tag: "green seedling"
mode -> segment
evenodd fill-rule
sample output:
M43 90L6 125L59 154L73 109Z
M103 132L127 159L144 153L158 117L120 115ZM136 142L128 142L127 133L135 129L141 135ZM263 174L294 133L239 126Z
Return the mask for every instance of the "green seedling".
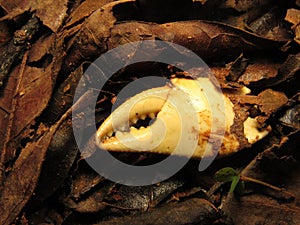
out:
M241 190L242 190L244 185L242 184L245 182L241 182L240 177L241 179L240 175L237 171L230 167L226 167L216 172L216 173L214 177L215 180L219 182L223 182L228 183L226 182L231 182L231 184L229 192L234 192L238 185L240 186L239 189L242 188Z
M250 182L255 183L262 186L281 192L293 198L295 198L293 194L281 188L277 187L265 182L249 177L241 175L234 169L230 167L226 167L221 169L215 173L214 179L219 182L225 182L223 183L231 182L231 184L229 192L233 192L235 191L239 193L240 193L244 190L245 186L245 182Z

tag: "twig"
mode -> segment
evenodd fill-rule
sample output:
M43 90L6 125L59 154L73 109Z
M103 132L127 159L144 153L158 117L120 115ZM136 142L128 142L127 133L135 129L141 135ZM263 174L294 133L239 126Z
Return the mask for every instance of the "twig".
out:
M240 176L240 180L243 181L255 183L266 187L271 189L277 191L281 192L293 198L295 198L295 196L291 193L287 191L282 188L277 187L268 183L258 180L254 178L249 177L241 175Z

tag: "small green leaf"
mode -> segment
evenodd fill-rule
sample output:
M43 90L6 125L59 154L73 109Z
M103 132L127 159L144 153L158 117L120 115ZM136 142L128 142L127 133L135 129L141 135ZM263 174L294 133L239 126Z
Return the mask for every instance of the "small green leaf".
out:
M214 177L215 180L219 182L229 182L236 178L234 177L239 177L239 175L237 171L230 167L227 167L223 168L216 172L215 176Z
M236 177L232 177L231 185L230 188L229 192L233 192L237 186L240 180L240 176L234 176Z
M238 172L232 168L230 167L226 167L216 172L216 173L214 177L216 181L221 182L231 182L231 184L229 192L231 192L235 191L236 187L244 184L240 184L240 176Z

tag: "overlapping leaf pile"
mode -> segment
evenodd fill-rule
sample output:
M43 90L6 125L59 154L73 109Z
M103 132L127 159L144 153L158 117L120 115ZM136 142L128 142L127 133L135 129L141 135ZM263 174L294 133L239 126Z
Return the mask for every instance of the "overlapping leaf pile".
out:
M0 224L160 224L300 224L299 142L300 132L300 5L299 0L274 2L269 0L256 1L210 0L203 1L113 0L57 1L51 0L37 1L1 0L0 37L0 202ZM218 79L223 89L229 92L246 86L252 90L252 94L236 99L246 110L247 114L260 116L260 122L272 126L273 132L260 142L233 156L217 161L204 173L199 174L192 162L176 176L160 184L147 187L125 187L106 180L89 168L82 157L92 157L93 149L84 156L79 154L72 132L71 113L78 105L72 106L73 97L78 81L90 63L102 54L120 45L139 40L161 40L177 43L190 49L206 61ZM132 67L117 74L99 98L96 119L99 124L107 116L115 95L127 83L151 71L157 71L157 75L166 76L172 74L172 67L153 64L140 67ZM248 184L238 198L232 193L227 195L228 186L217 183L213 180L213 173L224 166L239 168L243 174L285 189L289 193L269 189L256 184ZM133 160L147 160L148 154L134 156L126 154L117 156L129 162ZM89 102L89 92L80 99L81 103ZM95 121L83 121L92 127ZM151 160L160 156L148 156Z

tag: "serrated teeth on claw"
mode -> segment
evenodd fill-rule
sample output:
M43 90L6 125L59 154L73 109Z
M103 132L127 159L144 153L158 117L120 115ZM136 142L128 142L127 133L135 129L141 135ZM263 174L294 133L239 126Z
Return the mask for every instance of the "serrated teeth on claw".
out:
M139 118L138 117L134 117L130 119L131 123L136 124Z
M232 133L230 129L234 122L235 114L233 110L233 104L227 96L220 92L222 103L220 106L213 98L208 99L209 96L213 96L215 87L208 78L200 78L196 80L181 78L174 78L170 80L174 86L167 86L151 89L140 93L129 99L113 112L103 123L99 128L96 135L96 142L101 149L105 149L109 151L124 152L132 152L145 151L153 153L174 154L199 158L210 156L214 154L216 143L221 143L219 155L227 155L239 150L240 144L236 136ZM217 105L212 113L211 106L215 103ZM151 120L149 124L144 124L148 118ZM212 129L212 125L217 126L217 129ZM140 121L143 125L138 125ZM201 87L205 87L206 91Z
M145 120L147 116L148 115L142 114L144 115L140 115L140 119Z
M122 147L117 143L117 137L120 136L125 137L123 136L129 133L136 133L138 129L130 125L134 125L140 120L145 120L148 114L150 118L155 118L157 113L161 110L170 91L170 87L166 87L156 88L145 91L131 98L124 103L113 112L103 123L99 128L97 132L96 139L99 146L108 150L117 150ZM106 138L111 132L115 132L115 136L110 138Z
M156 117L155 113L149 113L148 117L149 115L149 118L154 119Z
M107 136L110 137L113 135L113 131L111 131L107 133Z

